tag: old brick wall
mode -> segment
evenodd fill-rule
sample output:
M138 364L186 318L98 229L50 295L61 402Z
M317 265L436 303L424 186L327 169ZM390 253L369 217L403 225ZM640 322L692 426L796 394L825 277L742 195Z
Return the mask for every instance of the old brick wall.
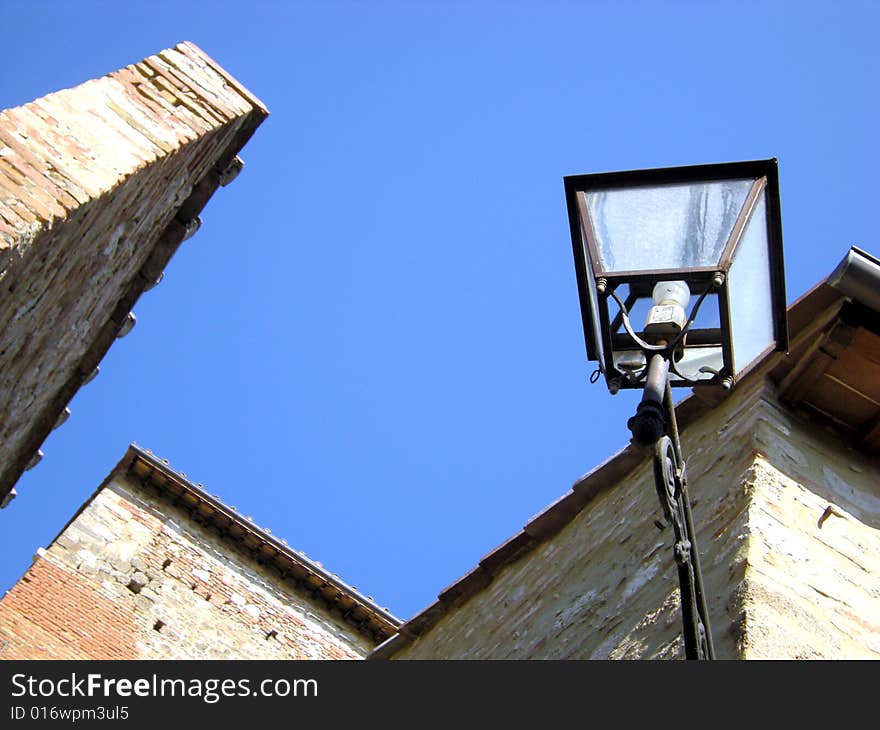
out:
M98 585L81 575L58 567L52 561L39 558L0 603L0 659L137 659L135 617L131 607L119 605L100 593Z
M365 639L257 564L255 560L210 530L192 521L188 514L145 492L123 476L115 476L101 489L0 602L0 658L33 658L360 659L373 647Z
M184 236L187 222L195 217L221 182L217 170L228 164L267 113L262 104L192 44L182 44L104 77L49 95L25 105L0 112L0 415L0 499L9 491L69 401L109 348L137 297L152 284Z
M719 658L880 657L880 500L877 465L847 448L838 435L819 431L780 408L769 384L757 383L690 426L683 435L694 516L716 652ZM682 658L677 580L671 547L671 527L659 530L654 521L663 519L647 462L618 484L598 494L566 527L521 559L501 569L488 586L445 615L424 634L396 652L393 658ZM822 519L830 506L833 516Z

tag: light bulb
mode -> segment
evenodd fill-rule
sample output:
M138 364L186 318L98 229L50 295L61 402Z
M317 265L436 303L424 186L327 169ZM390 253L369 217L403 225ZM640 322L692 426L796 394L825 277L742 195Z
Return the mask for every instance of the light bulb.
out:
M690 300L690 291L685 281L661 281L656 284L652 292L654 304L659 306L676 304L683 309L687 306Z
M648 313L645 326L645 333L649 335L674 335L679 333L683 328L687 320L685 309L690 300L690 291L685 281L661 281L656 284L652 292L654 305Z

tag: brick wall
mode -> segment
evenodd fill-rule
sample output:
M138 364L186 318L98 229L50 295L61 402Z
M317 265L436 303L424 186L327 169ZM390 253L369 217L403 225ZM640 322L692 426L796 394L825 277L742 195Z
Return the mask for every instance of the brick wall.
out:
M692 425L683 434L695 526L717 657L726 658L880 658L880 500L877 463L848 447L839 435L798 419L779 404L769 383L742 390ZM493 658L683 658L677 577L671 547L671 528L657 529L662 518L648 462L618 483L599 493L566 527L520 559L500 569L487 586L443 616L412 643L401 642L391 656L404 659Z
M0 499L10 490L78 388L105 355L139 294L153 283L184 237L187 222L194 219L221 182L218 171L228 164L267 114L263 105L194 45L182 44L104 77L42 98L25 105L0 112L0 415Z
M137 657L134 611L124 605L118 605L100 593L100 587L82 575L59 568L49 560L39 558L0 603L0 657L8 659L132 659Z
M121 658L314 659L360 659L375 645L259 564L252 557L215 532L192 521L190 514L168 504L121 474L110 479L37 560L23 578L0 601L0 658L117 659Z

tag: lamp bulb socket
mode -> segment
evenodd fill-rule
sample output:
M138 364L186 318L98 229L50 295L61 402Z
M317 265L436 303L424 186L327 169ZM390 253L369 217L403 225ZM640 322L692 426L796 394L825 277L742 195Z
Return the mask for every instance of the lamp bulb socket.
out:
M660 281L654 287L652 293L654 305L648 313L645 326L645 333L651 335L667 335L679 333L684 327L687 320L685 309L690 300L690 291L685 281Z

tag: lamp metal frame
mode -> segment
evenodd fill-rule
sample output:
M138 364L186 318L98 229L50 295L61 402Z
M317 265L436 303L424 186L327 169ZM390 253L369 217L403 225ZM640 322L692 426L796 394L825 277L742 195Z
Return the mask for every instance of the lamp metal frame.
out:
M740 368L734 363L728 274L747 226L763 194L765 203L774 341L757 359L774 350L786 350L788 346L780 205L777 159L763 160L567 176L564 183L587 354L589 360L598 362L613 392L620 388L642 388L642 384L614 364L614 353L641 349L628 332L619 332L622 315L628 315L638 299L649 297L654 283L665 280L683 280L695 295L712 294L717 298L720 328L690 328L687 347L721 347L723 367L710 378L691 380L672 371L669 378L672 386L732 385L748 368ZM598 245L586 201L586 194L594 191L667 185L704 183L748 178L754 181L729 235L717 266L708 266L609 272L602 269ZM624 284L629 290L625 302L615 295ZM609 299L617 302L618 312L611 311Z

